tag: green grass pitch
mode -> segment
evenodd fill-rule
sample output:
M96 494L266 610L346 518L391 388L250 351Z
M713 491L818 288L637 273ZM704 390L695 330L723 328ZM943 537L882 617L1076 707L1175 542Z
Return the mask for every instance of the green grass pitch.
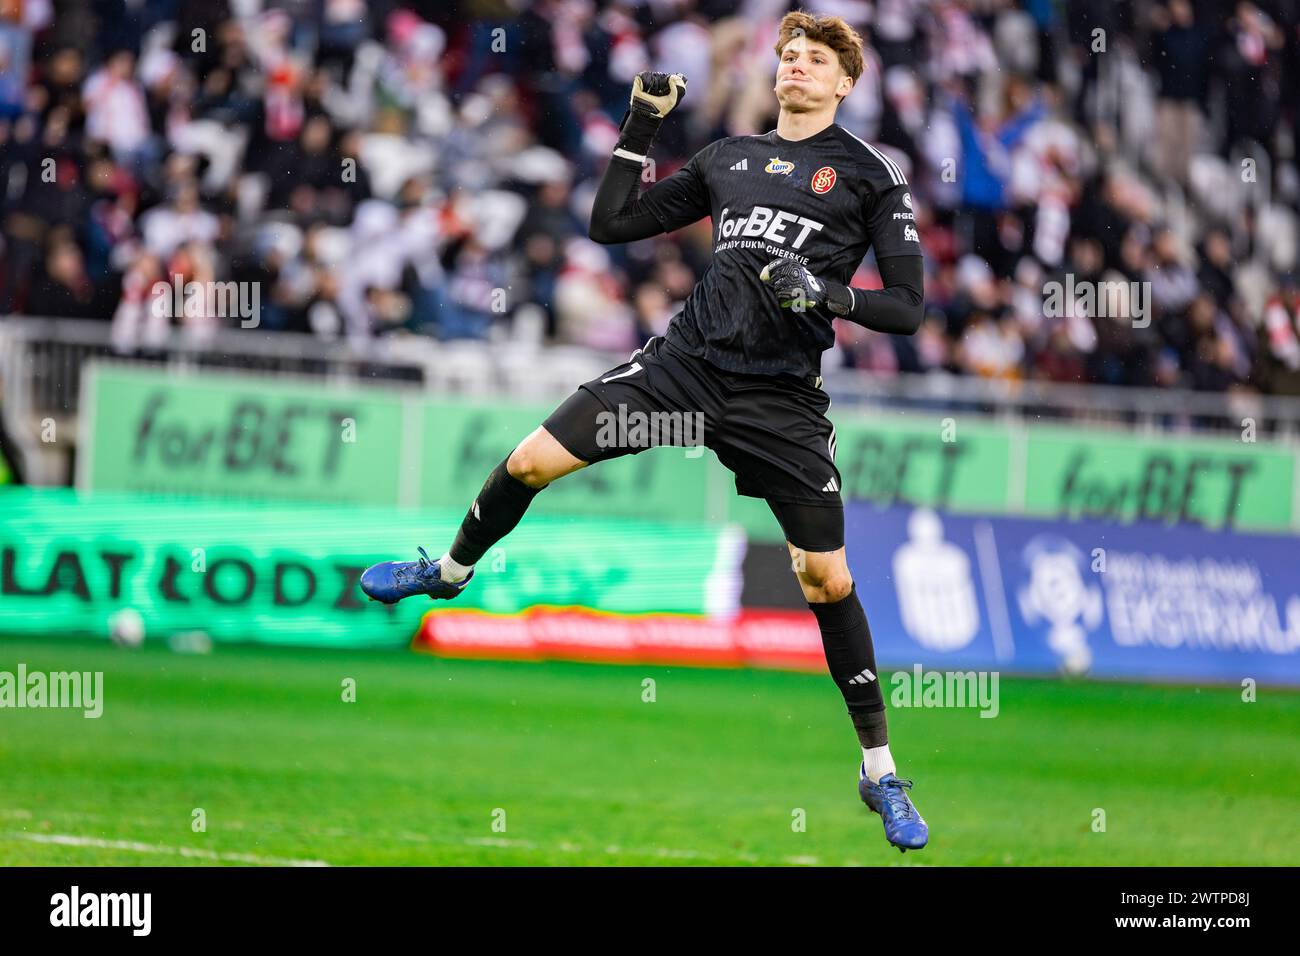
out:
M218 647L211 656L182 656L153 645L132 653L99 643L0 642L0 670L103 670L105 713L96 721L73 711L0 709L0 865L228 865L317 861L334 865L1300 865L1295 829L1300 807L1300 694L1263 685L1252 704L1235 687L1171 687L1003 678L1000 716L983 720L975 710L891 710L891 747L932 830L930 847L903 856L884 842L881 824L856 798L857 745L834 686L822 675L659 667L454 661L413 654ZM342 701L344 678L356 680L356 703ZM655 702L643 701L644 679L654 678ZM1105 833L1092 829L1096 808L1105 810ZM207 818L204 833L191 826L196 808Z

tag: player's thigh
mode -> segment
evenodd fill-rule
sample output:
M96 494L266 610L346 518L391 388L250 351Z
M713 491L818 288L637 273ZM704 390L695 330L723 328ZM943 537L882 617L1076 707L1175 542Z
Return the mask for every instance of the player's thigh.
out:
M834 601L845 597L852 590L852 579L847 563L844 535L843 505L817 505L768 499L768 504L783 529L791 559L792 568L807 599L811 601Z
M795 551L807 552L809 562L814 560L814 556L843 553L845 545L844 534L844 510L840 501L815 504L770 498L766 500L779 524L793 555ZM830 559L817 558L817 568L825 567Z
M543 428L574 457L589 464L664 446L691 446L705 443L704 413L698 409L720 406L695 368L664 348L661 341L652 339L645 349L635 351L629 361L584 384L545 420Z
M613 390L619 411L612 411L608 406L610 391L599 397L584 384L568 397L513 454L528 457L539 468L558 477L590 464L640 452L651 446L648 442L636 440L641 433L633 429L629 434L628 423L636 424L638 415L649 417L651 405L642 393L628 389ZM514 475L516 463L512 460L509 471ZM629 403L634 410L629 413Z
M604 403L584 387L579 387L546 418L540 427L531 434L512 455L510 470L514 472L514 458L518 456L530 459L538 468L558 470L563 475L586 465L611 457L608 449L602 446L599 432L606 410Z
M736 475L736 490L743 495L763 498L769 501L842 509L840 474L836 465L834 427L825 414L830 402L823 391L792 384L738 381L730 393L723 426L718 432L713 447L721 461Z

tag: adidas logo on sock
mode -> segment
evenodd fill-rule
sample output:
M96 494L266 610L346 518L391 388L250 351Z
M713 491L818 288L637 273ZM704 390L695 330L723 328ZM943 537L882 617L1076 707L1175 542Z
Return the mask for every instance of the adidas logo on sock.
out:
M849 684L865 684L870 682L876 680L876 676L868 669L864 669L862 672L848 681Z
M479 507L477 500L474 500L472 507L472 513L475 519L482 521L481 517Z
M731 166L730 169L734 171L745 171L748 169L747 158L745 158Z

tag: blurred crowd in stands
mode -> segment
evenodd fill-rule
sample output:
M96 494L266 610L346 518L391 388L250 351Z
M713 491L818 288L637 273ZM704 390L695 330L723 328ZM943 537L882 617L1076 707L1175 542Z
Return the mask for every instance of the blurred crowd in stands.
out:
M559 342L626 351L663 329L710 259L711 223L626 246L600 247L586 238L589 205L614 143L633 74L650 68L687 74L690 94L661 132L647 176L666 177L712 138L773 129L776 22L793 4L779 0L428 0L418 3L339 0L0 0L0 313L105 319L121 352L151 348L178 327L196 337L239 322L211 307L156 308L157 282L258 283L261 333L293 329L331 340L397 335ZM1300 394L1300 254L1297 236L1297 101L1300 97L1300 0L1251 3L1109 0L809 0L802 8L845 16L869 40L868 70L840 109L839 124L888 150L910 176L926 255L927 320L915 337L889 337L844 324L825 363L886 373L939 370L988 377ZM1045 309L1048 287L1067 280L1134 290L1117 308L1074 303ZM879 283L869 258L856 284Z

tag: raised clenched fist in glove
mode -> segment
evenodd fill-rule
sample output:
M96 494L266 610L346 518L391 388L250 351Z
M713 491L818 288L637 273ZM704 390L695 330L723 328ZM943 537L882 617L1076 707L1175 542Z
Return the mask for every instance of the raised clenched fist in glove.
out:
M641 72L634 79L630 101L631 109L658 120L664 119L678 104L685 95L687 80L683 75L654 72Z

